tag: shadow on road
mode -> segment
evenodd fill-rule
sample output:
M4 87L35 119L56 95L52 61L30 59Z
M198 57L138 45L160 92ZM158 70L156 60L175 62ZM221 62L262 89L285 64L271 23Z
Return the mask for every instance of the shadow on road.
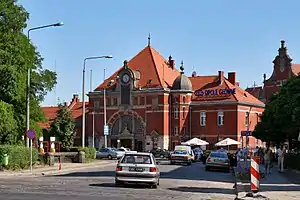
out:
M234 194L234 190L233 189L225 188L227 189L223 188L212 188L196 187L178 187L174 188L168 188L168 190L183 192L187 192L200 193L211 193L228 194Z
M146 185L138 184L126 184L121 187L122 188L126 188L137 189L141 189L150 188L150 186L145 184ZM116 187L114 183L99 183L97 184L89 184L90 187L103 187L114 188Z
M283 185L279 184L277 185L261 185L260 187L260 191L286 191L284 192L292 191L296 191L300 192L300 185Z
M199 180L218 182L224 182L233 183L234 181L233 175L231 173L219 172L209 171L205 171L203 165L199 163L195 163L190 166L176 166L176 169L170 168L175 166L166 167L171 171L168 171L168 169L162 169L160 178L163 179L173 179L194 180ZM57 176L64 177L114 177L115 175L115 171L93 171L89 172L76 172L65 174L55 175L57 178Z

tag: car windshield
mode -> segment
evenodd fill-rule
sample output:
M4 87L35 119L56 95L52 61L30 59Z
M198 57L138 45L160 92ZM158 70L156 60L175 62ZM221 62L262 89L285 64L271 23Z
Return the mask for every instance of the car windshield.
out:
M187 154L187 151L185 150L178 150L174 151L174 154Z
M152 163L151 159L149 155L125 155L121 162L121 163L132 164L152 164Z
M210 157L219 158L227 158L227 154L223 153L219 153L215 152L213 153L212 154L211 152Z
M120 148L119 147L118 151L126 151L124 149Z

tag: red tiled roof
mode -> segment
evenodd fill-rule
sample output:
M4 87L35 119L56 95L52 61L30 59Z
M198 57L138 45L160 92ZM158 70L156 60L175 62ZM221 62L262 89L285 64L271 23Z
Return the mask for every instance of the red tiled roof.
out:
M262 93L263 87L261 86L257 86L259 87L254 87L246 88L245 91L249 93L255 97L259 99L260 97L261 91Z
M292 64L291 69L292 67L292 71L296 76L300 75L300 64Z
M161 56L155 49L150 46L146 46L146 47L130 60L128 63L129 68L140 72L141 76L139 81L139 85L143 88L156 87L160 88L164 88L172 86L173 82L181 73L174 67L173 69L168 65L168 61ZM116 83L116 77L118 73L122 68L122 67L118 70L95 89L95 91L100 90L107 86L111 80L114 80L114 83ZM149 80L152 80L151 84L148 83Z
M42 111L43 111L48 122L42 122L37 124L42 128L50 128L51 123L55 120L57 111L59 111L59 107L57 106L53 106L49 107L45 106L46 107L41 107ZM82 116L82 107L83 103L78 101L78 99L77 98L75 102L74 99L74 97L70 105L68 106L71 112L72 112L72 116L74 119L78 118ZM85 103L86 107L86 112L87 114L89 110L88 106L88 102Z
M221 85L219 83L219 79L217 75L215 76L201 76L189 77L192 83L194 92L195 91L200 90L208 90L231 89L235 88L237 92L233 95L224 95L200 96L196 96L194 93L191 100L196 101L238 101L250 103L255 104L264 105L264 103L259 100L246 91L241 88L236 84L237 85L234 85L228 81L225 77L223 77L223 81Z

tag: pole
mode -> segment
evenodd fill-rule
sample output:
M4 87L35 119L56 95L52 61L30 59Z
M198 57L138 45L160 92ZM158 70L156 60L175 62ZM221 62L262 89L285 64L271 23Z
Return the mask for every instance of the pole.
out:
M26 112L27 110L26 117L26 130L27 132L30 128L30 83L31 67L28 66L27 77L27 82L26 99ZM27 37L30 42L30 32L34 30L42 29L50 27L56 27L65 25L61 22L58 23L50 24L36 27L28 29L27 33ZM26 135L26 147L30 148L29 147L29 139Z
M92 70L90 70L90 93L92 90Z
M27 76L27 80L26 97L26 107L27 111L26 116L26 133L29 130L30 126L30 81L31 69L28 65ZM26 147L29 147L29 138L26 136L25 135L26 139ZM30 39L30 33L31 29L29 29L27 33L27 37L29 41Z
M32 152L33 148L32 150L32 144L33 140L31 138L30 141L30 172L32 172L32 156L33 158Z
M92 145L94 149L95 147L95 143L94 145L95 139L95 129L94 116L94 110L92 113L92 136L93 134L92 138L93 136L92 140L93 138Z
M86 58L84 61L83 71L82 86L82 101L83 105L82 114L82 146L84 149L85 145L85 68Z
M104 86L103 93L104 93L103 96L104 97L103 101L104 105L104 126L105 128L107 124L106 123L106 89L105 87L107 86ZM105 141L105 148L107 148L107 135L104 135ZM106 74L106 69L104 69L104 80L105 82Z

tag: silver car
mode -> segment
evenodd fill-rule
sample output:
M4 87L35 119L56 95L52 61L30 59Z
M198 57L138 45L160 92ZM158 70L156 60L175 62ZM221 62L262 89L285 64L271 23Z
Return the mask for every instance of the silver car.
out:
M117 158L118 156L117 152L112 148L104 148L100 149L100 150L96 152L96 158L100 159L105 158L110 159Z
M158 166L154 157L151 153L126 153L121 159L118 163L116 168L115 183L116 186L120 186L126 183L147 184L151 185L154 189L158 187L159 183L160 174Z

